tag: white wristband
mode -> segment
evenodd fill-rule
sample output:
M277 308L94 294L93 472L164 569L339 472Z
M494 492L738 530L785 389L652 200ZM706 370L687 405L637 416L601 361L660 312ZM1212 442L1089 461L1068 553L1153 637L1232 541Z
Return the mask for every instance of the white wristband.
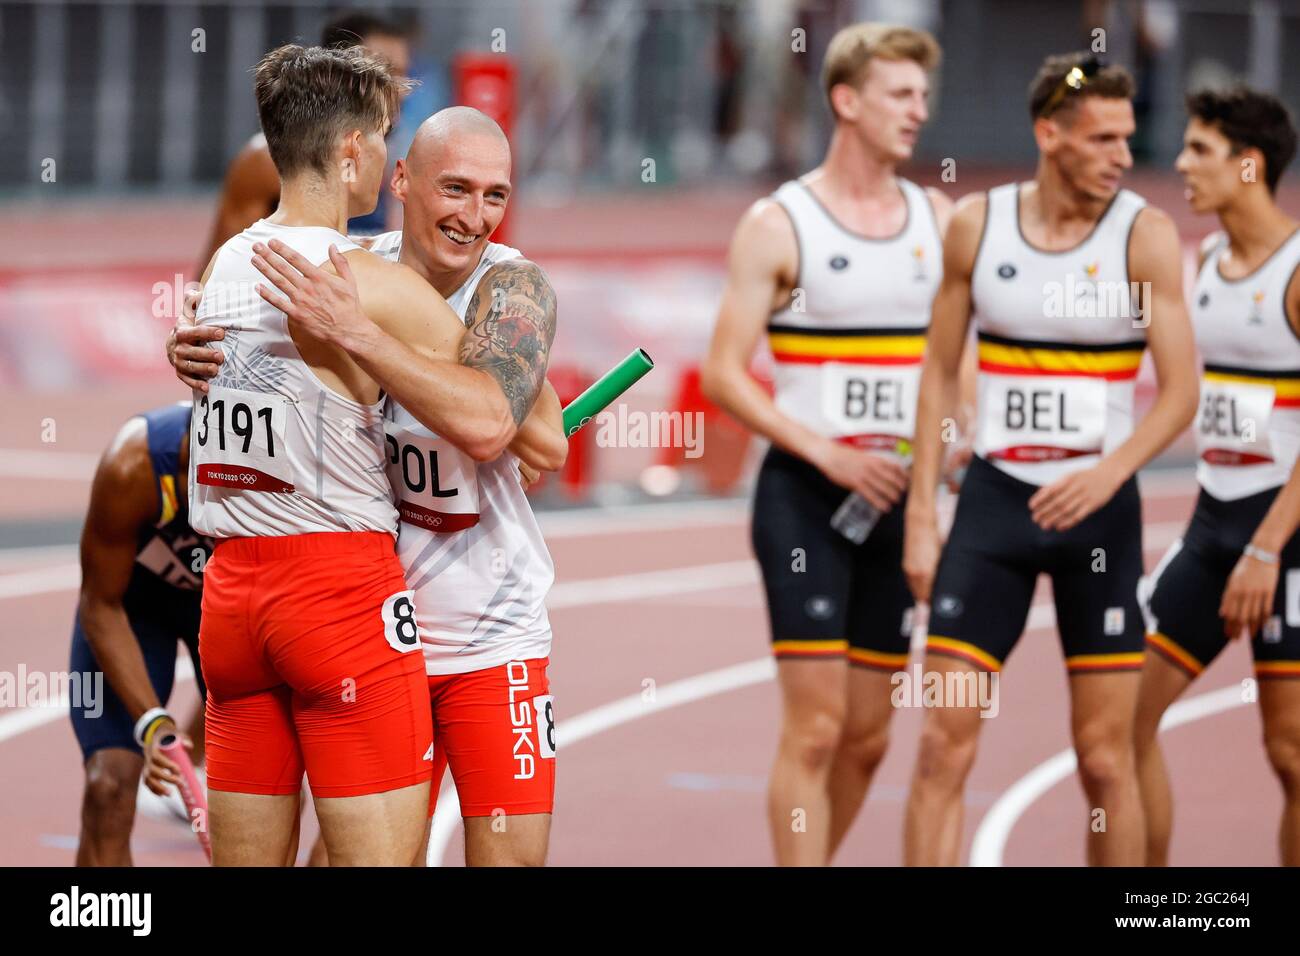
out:
M144 736L152 725L161 718L172 719L170 714L163 707L155 707L146 711L135 724L133 731L133 738L142 748L145 744Z
M1258 548L1252 544L1247 544L1243 550L1244 555L1266 564L1273 565L1279 564L1280 558L1278 554Z

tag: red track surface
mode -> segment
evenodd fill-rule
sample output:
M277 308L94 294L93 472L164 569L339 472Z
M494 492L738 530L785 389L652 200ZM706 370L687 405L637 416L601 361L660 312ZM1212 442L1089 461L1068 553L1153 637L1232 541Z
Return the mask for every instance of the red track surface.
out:
M558 712L561 749L551 859L553 864L769 864L763 792L777 732L780 705L773 682L764 681L670 708L647 706L631 720L564 747L565 721L617 699L638 695L650 679L664 695L675 681L767 656L766 626L759 589L743 565L749 558L744 508L656 512L637 529L613 532L600 522L561 518L551 539L562 599L551 613L556 635L551 671ZM1258 716L1245 705L1170 731L1165 739L1177 800L1174 864L1250 865L1275 863L1274 835L1281 798L1261 752ZM77 830L81 778L78 753L65 712L49 713L50 721L15 733L15 711L0 710L0 758L10 782L0 793L0 864L69 864ZM1003 674L1000 717L987 721L967 800L966 847L990 803L1033 767L1068 745L1065 675L1053 631L1044 625L1027 633ZM158 392L114 396L95 405L93 416L73 397L33 399L0 426L0 447L71 456L97 453L112 422L175 393L161 386ZM920 712L900 709L895 718L892 747L839 862L891 865L900 861L903 801L915 754ZM0 597L6 637L0 647L0 670L55 671L65 669L75 593L65 570L62 589ZM1008 864L1080 864L1087 810L1075 780L1069 777L1032 804L1011 832L1005 859ZM0 477L0 516L76 515L86 497L85 461L64 470L50 457L50 477ZM1191 510L1191 473L1175 481L1152 482L1146 490L1149 567ZM134 837L137 863L197 866L202 858L184 826L141 817ZM0 558L0 587L29 592L49 569L71 565L76 555L68 551ZM711 570L621 582L632 592L612 598L607 585L575 594L575 583L733 562L728 584L700 584ZM1248 650L1237 644L1193 688L1202 694L1250 676ZM55 449L37 442L39 419L48 413L61 421ZM193 700L192 683L178 688L183 712ZM443 862L455 863L461 849L453 838Z
M561 744L552 864L767 864L771 862L763 793L780 720L777 690L769 679L667 709L632 710L631 719L565 746L565 728L596 707L640 694L649 679L665 697L676 681L767 656L766 621L749 551L743 508L707 519L666 511L623 533L587 533L569 523L568 534L550 536L563 600L551 610L556 636L551 669ZM1171 863L1248 866L1273 863L1280 792L1264 761L1257 712L1243 705L1173 730L1164 737L1178 808ZM161 377L155 384L99 386L77 382L78 391L7 395L0 425L0 521L79 519L94 459L125 416L185 394ZM187 267L208 226L211 204L203 200L187 203L9 207L3 282L62 261L72 268L143 266L163 276ZM595 249L620 262L683 256L682 237L688 235L700 258L715 267L729 231L752 194L656 195L636 201L599 199L520 211L515 241L541 261L591 258ZM0 762L8 785L0 790L0 864L69 864L73 859L81 786L79 755L65 710L28 714L0 708ZM967 796L966 849L990 805L1035 766L1068 747L1066 679L1053 629L1045 624L1027 632L1003 673L1000 716L987 722ZM74 552L0 551L0 671L61 671L66 667L75 593ZM892 746L839 863L893 865L900 861L903 801L915 754L921 712L904 709L895 715ZM1032 803L1010 832L1004 860L1010 864L1079 864L1088 812L1074 778L1066 778ZM137 863L199 866L203 857L182 825L141 817L134 835ZM1179 487L1146 495L1149 567L1191 511L1191 471ZM599 603L574 595L574 583L722 563L732 566L723 585L700 587L710 572L687 572L662 580L633 578L623 596L610 601L611 584L586 589ZM1194 240L1212 227L1209 220L1192 220L1168 177L1135 175L1130 185L1179 217L1185 239ZM1248 649L1237 643L1198 681L1194 695L1228 686L1250 676ZM958 195L1011 177L977 170L946 190ZM637 450L601 449L610 471L638 470ZM182 712L193 704L193 684L181 683L177 692ZM57 443L42 443L46 418L57 424ZM442 860L454 864L461 850L453 838Z

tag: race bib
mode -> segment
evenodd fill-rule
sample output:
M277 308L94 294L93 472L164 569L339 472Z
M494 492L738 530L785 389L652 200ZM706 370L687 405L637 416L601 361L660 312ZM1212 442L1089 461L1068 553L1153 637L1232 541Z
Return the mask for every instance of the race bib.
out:
M1015 461L1052 461L1098 453L1103 449L1107 409L1107 387L1105 379L1079 376L1038 376L1033 378L992 374L981 375L982 399L980 414L980 447L986 457Z
M1274 389L1271 385L1209 380L1202 379L1200 402L1196 425L1197 456L1212 465L1238 466L1272 462L1273 458L1269 434L1269 423L1274 401Z
M411 430L386 422L385 431L388 476L395 493L400 517L403 522L435 532L446 533L463 530L477 524L479 517L479 491L476 462L445 439L422 432Z
M208 392L195 400L191 423L191 447L195 460L195 480L202 485L277 493L293 492L292 473L285 443L288 400L276 394L248 391L212 384Z
M920 375L920 365L885 365L826 363L821 366L821 400L823 416L832 424L834 437L854 437L854 444L866 447L896 448L899 439L912 439L915 429L915 417Z

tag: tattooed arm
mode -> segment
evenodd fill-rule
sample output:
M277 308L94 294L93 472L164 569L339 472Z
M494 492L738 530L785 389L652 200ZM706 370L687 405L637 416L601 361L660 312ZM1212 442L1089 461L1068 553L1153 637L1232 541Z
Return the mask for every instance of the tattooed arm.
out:
M536 264L522 258L497 263L484 274L466 311L468 326L460 347L460 360L465 366L484 370L495 378L509 402L516 427L528 417L544 382L556 325L555 295L544 273Z
M510 446L510 451L524 463L536 471L556 472L565 466L568 452L568 440L564 432L562 407L557 394L549 382L545 382L534 406L528 417L518 429L515 437Z
M556 328L556 302L554 292L541 268L528 260L518 259L497 263L484 274L466 310L468 327L461 343L459 357L463 365L485 371L497 381L510 404L512 416L518 429L510 448L519 458L540 471L554 471L562 467L568 451L557 400L552 389L544 389L550 349Z
M259 294L288 315L295 332L340 348L367 375L419 421L478 461L494 461L511 443L540 391L555 327L555 296L540 269L528 261L497 264L484 274L468 312L469 330L431 287L411 269L357 249L344 254L331 247L329 265L316 266L275 239L268 246L256 245L253 263L275 287L259 286Z

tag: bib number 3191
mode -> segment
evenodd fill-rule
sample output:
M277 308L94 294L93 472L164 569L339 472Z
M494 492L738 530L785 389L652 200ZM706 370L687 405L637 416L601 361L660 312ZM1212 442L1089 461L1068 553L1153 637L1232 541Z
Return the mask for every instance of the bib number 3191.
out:
M214 385L195 401L191 427L196 465L196 480L199 484L244 490L285 493L293 491L292 474L285 448L286 400L278 395L247 391Z

